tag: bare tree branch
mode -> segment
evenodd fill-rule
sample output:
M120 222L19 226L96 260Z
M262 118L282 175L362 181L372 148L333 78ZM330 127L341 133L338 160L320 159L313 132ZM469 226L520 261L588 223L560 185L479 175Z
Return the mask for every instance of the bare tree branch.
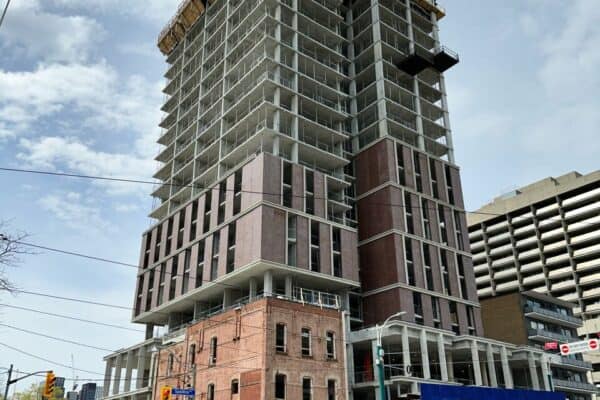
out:
M13 268L18 266L22 261L20 257L27 254L31 254L33 253L20 243L30 235L24 232L17 232L13 233L9 232L9 222L0 219L0 292L3 291L13 292L17 289L13 282L10 281L8 275L8 268Z

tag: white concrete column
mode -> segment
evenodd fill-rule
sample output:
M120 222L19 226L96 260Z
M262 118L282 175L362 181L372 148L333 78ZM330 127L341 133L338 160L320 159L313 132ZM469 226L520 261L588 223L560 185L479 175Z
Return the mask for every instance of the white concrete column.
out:
M255 297L256 299L257 293L257 282L256 278L250 278L249 281L249 297L250 301L254 300Z
M138 349L137 360L138 361L137 365L136 388L137 389L144 387L144 378L146 367L147 354L146 353L146 348L147 347L143 346Z
M263 292L265 297L271 297L273 294L273 277L272 272L271 270L267 270L264 274Z
M122 354L118 354L116 358L115 363L115 370L113 383L112 394L115 395L119 393L120 387L120 383L122 364Z
M488 378L487 363L483 364L482 365L483 361L480 362L480 367L482 375L482 382L483 386L490 386L489 380Z
M441 380L447 383L448 379L448 371L446 362L446 355L444 342L444 338L442 333L438 333L437 338L437 344L439 364L441 373Z
M531 377L532 387L535 391L540 389L539 385L539 381L537 371L535 364L535 361L534 356L532 352L528 352L527 354L529 371Z
M431 377L429 360L427 340L426 330L421 330L419 336L420 342L420 346L422 362L423 378L426 379L430 379Z
M112 368L114 361L114 359L110 358L106 360L105 372L104 381L103 393L103 397L108 397L110 392L110 387L112 380Z
M404 374L406 376L410 376L411 372L408 369L411 363L410 354L409 340L408 335L408 329L405 325L402 328L402 354Z
M131 381L133 368L134 364L134 360L133 351L129 351L127 354L126 367L125 375L124 388L124 392L127 392L131 390Z
M489 385L493 387L498 387L497 377L496 374L494 358L493 353L493 348L491 343L488 343L487 346L486 353L487 363L489 378Z
M231 306L232 302L232 289L228 288L225 288L223 292L223 308L225 308Z
M158 369L158 352L156 352L151 354L149 370L149 374L148 387L153 387L154 382L156 377L156 372Z
M511 389L514 387L511 370L510 367L508 360L507 351L505 346L502 346L500 349L502 369L505 385L506 388Z
M446 355L447 365L448 375L448 379L450 382L454 382L454 371L453 356L452 351L449 351Z
M279 136L275 136L273 139L273 155L278 156L279 156L280 148L280 143ZM274 123L278 124L276 128L273 128L277 131L279 131L279 121L274 119Z
M550 372L548 363L550 363L545 355L542 355L541 360L541 366L543 377L544 390L546 391L550 391L551 387L549 378Z
M289 275L285 277L285 296L288 298L292 298L293 294L293 283L292 276L289 276Z
M473 367L474 377L475 381L475 385L480 386L483 384L482 379L481 369L479 356L478 347L476 340L471 340L471 352Z

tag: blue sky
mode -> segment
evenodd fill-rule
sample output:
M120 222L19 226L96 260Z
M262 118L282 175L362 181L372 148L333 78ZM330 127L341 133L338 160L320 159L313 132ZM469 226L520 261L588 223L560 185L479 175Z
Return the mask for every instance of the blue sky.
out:
M156 36L177 6L178 0L13 0L0 34L0 166L147 179L154 171L162 92L164 61L155 46ZM502 192L537 179L574 170L588 172L598 169L600 102L600 49L600 10L594 0L526 0L500 1L445 0L448 16L440 23L442 41L460 54L461 63L446 74L456 159L461 168L467 208L474 210ZM150 223L146 216L152 206L148 185L111 184L52 177L0 172L0 219L10 219L12 228L30 233L30 242L137 264L141 233ZM43 252L24 257L21 267L9 271L16 284L23 289L125 305L132 304L135 269ZM142 339L142 334L37 315L0 306L0 322L116 350ZM103 373L102 352L41 338L0 326L0 341L61 363L69 364L72 353L76 367ZM128 324L130 312L23 295L15 297L1 294L0 303L18 305L122 325ZM0 368L11 362L24 371L46 369L49 365L0 346ZM72 377L69 369L54 367L61 376ZM96 377L79 371L78 377Z

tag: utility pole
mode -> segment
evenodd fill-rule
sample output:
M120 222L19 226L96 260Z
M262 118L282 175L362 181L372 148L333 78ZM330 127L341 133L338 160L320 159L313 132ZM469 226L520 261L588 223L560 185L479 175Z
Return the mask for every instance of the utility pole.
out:
M8 372L8 376L5 389L4 396L3 400L7 400L8 398L9 385L11 384L11 380L13 368L13 364L11 364L9 369Z

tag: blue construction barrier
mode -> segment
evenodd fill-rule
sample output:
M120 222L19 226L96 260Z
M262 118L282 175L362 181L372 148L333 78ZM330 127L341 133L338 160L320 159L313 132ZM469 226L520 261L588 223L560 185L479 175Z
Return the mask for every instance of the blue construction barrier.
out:
M562 393L542 391L505 389L481 387L457 386L448 385L426 384L420 384L421 400L565 400L565 395Z

